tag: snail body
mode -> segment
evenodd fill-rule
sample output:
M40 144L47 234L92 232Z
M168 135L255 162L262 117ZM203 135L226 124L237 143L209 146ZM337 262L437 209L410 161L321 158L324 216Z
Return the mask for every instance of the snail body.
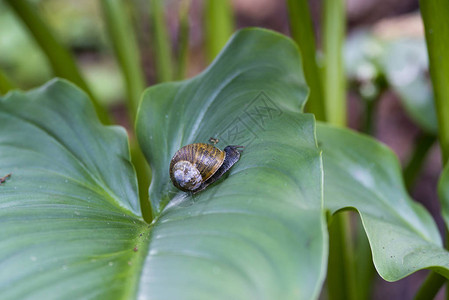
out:
M204 189L209 185L216 181L234 165L240 159L240 152L237 150L242 146L227 146L223 151L211 145L202 143L196 143L187 145L178 150L173 157L170 163L170 178L175 187L183 191L196 193Z

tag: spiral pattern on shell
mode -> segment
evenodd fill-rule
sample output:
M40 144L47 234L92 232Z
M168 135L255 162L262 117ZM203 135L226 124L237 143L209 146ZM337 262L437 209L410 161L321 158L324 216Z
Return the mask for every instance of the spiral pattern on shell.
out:
M181 190L186 191L194 191L200 188L201 184L207 181L222 165L226 156L225 152L209 144L197 143L188 145L187 145L178 150L171 160L170 167L170 177L174 185Z

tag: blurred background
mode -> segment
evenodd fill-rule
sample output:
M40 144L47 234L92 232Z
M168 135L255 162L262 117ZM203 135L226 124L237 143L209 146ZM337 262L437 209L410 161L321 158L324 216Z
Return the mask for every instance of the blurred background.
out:
M418 0L346 0L346 39L343 52L347 81L347 122L351 128L370 134L386 144L397 154L404 169L405 181L414 199L422 203L434 216L442 233L444 228L436 193L437 182L441 168L439 148L435 137L437 128L433 96L429 79L426 47ZM147 0L125 1L138 48L137 58L142 66L145 87L167 80L190 78L205 69L224 43L219 41L215 46L211 41L208 30L211 22L220 23L226 40L236 29L252 26L264 27L290 36L288 6L285 1L271 0L232 0L223 20L212 14L213 6L205 0L173 0L161 1L162 20L168 41L168 49L164 49L154 32L161 29L153 22L152 8ZM30 0L29 2L54 35L73 55L80 70L93 94L113 115L116 121L128 129L132 128L126 110L127 87L120 68L120 63L116 58L113 42L110 40L101 1L83 0ZM33 37L5 0L0 0L0 71L15 87L26 90L43 84L54 76L51 65ZM372 299L411 299L428 271L421 271L395 283L387 283L376 274ZM318 52L317 59L319 65L320 59L322 17L321 0L309 1ZM172 62L172 76L166 76L157 71L160 60L161 51ZM442 299L443 291L438 296Z

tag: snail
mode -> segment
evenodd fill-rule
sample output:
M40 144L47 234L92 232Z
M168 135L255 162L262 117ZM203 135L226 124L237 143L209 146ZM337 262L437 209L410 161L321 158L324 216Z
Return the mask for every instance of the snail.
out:
M171 160L170 165L170 177L175 187L183 191L196 193L203 190L209 185L215 182L235 164L239 160L240 156L239 148L243 148L243 146L236 146L230 145L225 147L223 151L210 144L199 143L195 143L184 146L177 151Z

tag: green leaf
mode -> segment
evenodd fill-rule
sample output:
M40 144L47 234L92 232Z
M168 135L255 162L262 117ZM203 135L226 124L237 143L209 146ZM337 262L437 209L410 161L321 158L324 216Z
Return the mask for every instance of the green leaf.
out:
M106 127L100 124L92 106L86 95L73 85L61 80L55 80L39 89L27 93L13 92L0 99L0 178L11 172L11 177L0 185L0 299L47 298L97 298L125 297L133 293L140 257L132 249L139 243L138 236L146 227L141 218L135 175L130 160L125 130L118 127Z
M67 82L57 80L29 93L15 92L0 100L0 177L13 173L0 186L0 299L40 298L161 299L317 299L325 275L327 238L322 205L322 163L315 139L313 115L301 114L307 92L297 48L292 41L278 34L263 30L245 30L235 35L222 54L203 74L189 81L162 84L147 90L140 108L137 124L138 138L154 169L151 195L156 217L150 226L143 222L139 205L135 172L131 164L124 130L117 127L106 127L100 124L86 95ZM168 162L176 150L185 143L207 141L210 136L218 137L222 146L225 140L239 142L246 146L239 161L223 179L194 196L175 190L168 178ZM233 126L242 126L237 139L231 140Z
M413 202L407 194L403 184L399 163L395 155L386 147L371 138L345 129L338 129L322 124L318 124L317 133L319 144L323 150L325 207L334 213L342 209L352 208L358 211L361 218L372 249L374 263L378 272L385 280L396 281L420 269L427 268L440 272L444 276L449 277L449 253L442 246L442 242L435 224L431 216L420 204Z
M446 228L449 228L449 164L446 164L446 166L443 171L440 178L438 185L438 192L441 206L442 214L445 224L446 224Z
M150 196L156 218L150 240L150 248L142 276L140 294L154 293L154 298L182 299L312 299L317 297L324 275L327 238L320 204L321 194L320 155L315 143L313 116L300 114L307 92L297 48L292 41L278 34L264 30L252 29L241 31L235 35L212 65L202 74L188 81L158 85L147 90L139 110L136 129L139 142L152 167L153 173ZM219 138L218 148L230 144L245 145L240 161L233 166L228 177L193 196L175 189L170 181L168 168L171 157L182 146L195 142L207 142L210 137Z

